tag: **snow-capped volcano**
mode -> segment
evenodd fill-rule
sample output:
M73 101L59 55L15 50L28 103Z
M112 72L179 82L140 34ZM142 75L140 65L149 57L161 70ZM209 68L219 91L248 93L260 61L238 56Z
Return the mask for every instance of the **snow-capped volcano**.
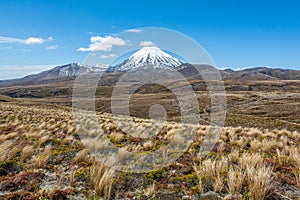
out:
M155 69L158 68L164 68L166 67L171 68L175 68L183 64L180 60L163 51L157 47L153 46L148 46L140 49L120 64L116 66L112 67L113 71L124 71L140 69L151 67Z

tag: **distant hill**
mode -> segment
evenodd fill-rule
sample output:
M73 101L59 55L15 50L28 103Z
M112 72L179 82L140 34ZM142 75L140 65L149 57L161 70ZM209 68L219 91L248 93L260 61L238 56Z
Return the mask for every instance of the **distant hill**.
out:
M73 80L80 73L90 73L104 71L106 70L106 66L102 66L92 67L85 65L77 63L71 63L64 65L55 67L52 69L36 74L25 76L24 78L7 80L0 80L0 86L27 85L45 84L55 82L70 80Z
M0 87L7 86L15 86L20 85L24 86L29 85L35 85L71 81L75 79L78 74L103 72L105 77L99 85L113 85L121 75L128 71L147 70L159 70L163 69L164 73L168 72L168 70L174 71L178 71L190 80L192 79L201 80L204 78L200 74L215 73L216 69L212 70L212 66L200 64L188 64L176 58L160 48L153 46L147 46L139 49L121 63L114 66L103 65L99 64L95 66L89 66L78 63L72 63L60 66L54 68L40 73L27 76L23 78L10 80L0 80ZM266 80L300 80L300 70L296 70L262 67L257 67L236 71L231 69L219 70L223 80L239 80L243 81ZM194 68L196 67L202 72L200 73Z
M283 69L277 68L259 67L255 67L257 68L251 68L242 70L238 70L236 71L231 69L219 70L221 74L223 80L239 80L243 81L243 80L247 81L262 80L300 80L300 70ZM208 65L197 65L183 64L186 66L179 68L181 69L177 70L187 77L193 78L194 79L198 79L202 80L203 78L201 76L194 67L195 66L196 66L205 73L205 70L209 71L208 69L212 67Z
M37 85L44 84L56 83L73 81L78 74L87 73L103 72L105 78L101 79L100 85L112 85L117 82L119 77L126 72L140 70L159 70L163 69L164 73L168 72L168 70L177 71L184 75L188 79L202 80L203 78L200 74L214 73L216 69L210 70L214 67L207 65L194 65L186 63L176 58L155 46L151 46L149 47L143 47L119 64L115 66L98 65L96 66L89 66L77 63L72 63L60 66L54 68L40 73L27 76L23 78L10 80L0 80L0 87L15 86ZM251 81L260 80L300 80L300 70L296 70L262 67L258 67L235 71L231 69L219 70L223 80ZM200 73L196 70L195 66L202 71Z
M70 81L74 80L79 73L90 73L102 71L103 72L107 70L107 67L90 67L76 63L72 63L66 65L58 66L54 68L40 73L27 76L23 78L18 79L4 80L0 80L0 87L6 86L29 85L35 85L53 83L61 82ZM260 67L256 67L237 71L231 69L219 70L223 80L251 81L260 80L300 80L300 70L295 70L275 68ZM203 80L203 78L194 67L190 64L183 64L174 69L175 69L189 79ZM109 71L105 73L105 85L114 84L117 80L124 72L113 72ZM195 65L205 74L212 67L208 65Z
M236 71L228 69L226 70L221 70L222 75L223 79L246 80L300 80L300 70L281 69L279 68L258 67L257 67L256 68L252 68Z
M72 63L66 65L58 66L52 69L36 74L31 75L18 79L0 81L0 94L16 98L45 98L57 96L71 97L72 93L74 81L77 75L81 73L87 73L104 72L97 86L104 87L107 94L111 93L114 86L119 79L127 71L111 71L106 66L98 67L91 67L76 63ZM262 67L258 67L235 71L231 69L219 70L220 74L222 77L226 90L235 91L245 91L256 90L260 91L281 90L299 91L300 70L294 70ZM180 73L189 80L195 90L203 91L207 89L201 74L213 73L217 70L209 65L193 65L184 63L178 66L171 66L170 72L178 71ZM151 70L158 70L158 74L162 69L166 69L169 67L163 64L160 68L155 68ZM155 92L159 93L163 91L158 88ZM150 69L140 69L143 73ZM200 73L194 68L196 67L202 72ZM163 73L167 73L169 70L163 70ZM297 83L289 80L298 80ZM6 101L7 99L2 98L2 101ZM150 88L151 92L154 88Z

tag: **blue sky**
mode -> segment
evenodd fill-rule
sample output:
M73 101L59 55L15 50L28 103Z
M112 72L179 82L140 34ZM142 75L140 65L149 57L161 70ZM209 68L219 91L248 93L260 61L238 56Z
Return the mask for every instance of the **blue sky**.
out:
M0 5L0 79L20 77L47 69L53 66L73 62L83 62L89 51L78 51L79 48L87 48L90 44L91 37L107 37L129 29L141 27L162 27L172 29L183 33L193 38L207 50L219 68L231 68L235 69L252 66L264 66L300 69L300 2L296 0L292 1L278 1L236 0L176 1L157 0L147 1L137 1L65 0L17 0L1 0Z

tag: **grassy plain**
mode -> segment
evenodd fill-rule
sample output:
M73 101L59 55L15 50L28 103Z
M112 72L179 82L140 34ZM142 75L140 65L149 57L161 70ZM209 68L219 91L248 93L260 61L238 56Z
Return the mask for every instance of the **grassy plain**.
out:
M88 149L97 149L102 142L98 140L89 142L81 140L74 124L69 87L56 85L1 88L0 103L0 199L135 199L255 199L300 199L300 108L299 81L225 82L227 101L227 117L220 138L216 140L216 144L208 154L201 154L201 147L207 135L211 134L209 124L211 110L209 93L203 89L203 82L192 82L196 91L199 102L201 118L199 125L185 125L185 134L193 133L193 143L183 155L166 167L145 173L135 173L123 172L105 165L85 148L84 142L90 145ZM115 146L129 152L134 152L141 158L147 153L155 152L172 142L181 125L177 123L180 114L176 99L172 93L159 87L142 88L131 98L130 107L131 115L135 117L135 124L131 127L136 130L150 125L156 131L152 138L143 139L126 134L114 123L114 119L110 112L110 97L112 86L98 87L96 98L97 118L103 134ZM147 119L149 107L155 103L163 105L168 112L168 122L162 123ZM94 130L93 134L98 134L98 130Z

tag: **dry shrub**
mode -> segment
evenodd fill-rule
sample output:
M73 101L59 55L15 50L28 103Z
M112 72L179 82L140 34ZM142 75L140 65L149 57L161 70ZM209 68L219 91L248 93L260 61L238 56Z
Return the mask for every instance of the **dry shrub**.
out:
M290 149L289 154L293 161L295 166L295 170L294 174L296 179L296 183L297 187L299 187L300 189L300 155L299 150L295 147L294 147Z
M264 162L263 159L261 155L257 153L244 153L240 156L240 160L239 164L242 169L242 170L246 170L249 167L260 168L264 166Z
M231 167L228 173L228 187L230 194L235 195L241 194L240 193L244 182L245 174L243 170L237 166L238 167Z
M227 169L228 163L228 161L222 158L223 159L216 160L208 159L201 162L199 166L194 165L194 169L198 177L199 181L199 191L204 192L207 188L208 190L211 184L215 191L219 191L223 188L224 184L224 173Z
M115 170L112 168L107 167L107 166L97 161L94 161L90 169L90 178L92 185L95 189L95 191L97 195L105 198L106 199L110 199L111 195L111 192L113 183L113 179Z
M237 146L241 149L244 149L247 144L247 140L243 137L240 138L240 139L236 141Z
M239 160L239 151L235 149L228 155L228 161L231 163L237 163Z
M0 144L0 161L4 161L5 160L9 157L9 153L14 142L15 141L9 140L7 141L6 141Z
M69 176L69 185L70 187L74 187L75 178L76 170L72 170Z
M255 139L256 140L252 140L250 143L252 152L253 151L256 152L260 151L260 150L262 146L260 141L259 143L259 141Z
M262 143L262 145L264 152L270 152L276 149L277 149L277 141L275 140L263 140Z
M241 168L241 170L246 171L246 178L248 185L248 186L252 199L257 200L264 199L265 196L267 192L270 188L272 180L272 170L271 168L266 166L263 159L261 155L257 153L249 154L251 153L245 153L241 155L239 164Z
M39 139L39 145L38 145L40 149L44 143L49 139L49 136L47 135L44 136Z
M13 146L7 155L8 157L6 158L10 160L12 159L16 159L21 152L22 150L19 145L15 145L17 146Z
M27 159L31 157L34 150L34 147L32 145L29 145L25 146L22 150L21 158L20 158L22 162L26 161Z
M15 132L11 132L13 133L5 134L1 134L0 137L0 143L4 141L13 139L19 135L19 133Z
M84 150L79 151L75 157L74 156L74 161L76 164L85 163L90 161L89 151L86 149L82 149Z
M167 136L166 137L168 142L172 141L174 137L176 134L177 130L174 128L169 130L168 129Z
M144 149L147 150L151 150L154 146L154 142L150 140L146 141L143 145Z
M248 167L246 171L247 173L247 177L248 185L251 197L255 200L259 200L264 199L266 195L268 190L270 189L272 181L272 169L268 167L264 166L262 166L258 168L252 167Z
M34 166L37 168L44 168L47 164L51 157L51 147L46 147L43 154L38 155L34 161Z
M286 158L287 154L285 150L282 150L281 152L281 150L277 148L276 150L277 160L280 165L285 164L286 164L287 159Z
M111 134L111 138L114 142L118 143L122 142L122 141L125 137L123 133L119 132L114 132Z

